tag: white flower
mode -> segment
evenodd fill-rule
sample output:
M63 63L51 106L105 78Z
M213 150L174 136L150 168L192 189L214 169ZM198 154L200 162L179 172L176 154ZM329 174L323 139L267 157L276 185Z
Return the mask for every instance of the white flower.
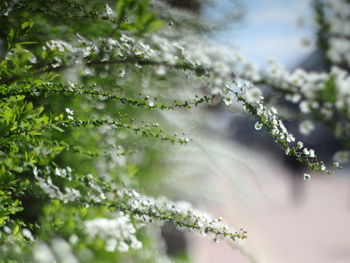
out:
M114 13L110 6L107 4L105 6L105 12L106 16L111 17L115 14Z
M74 256L73 252L70 246L64 239L60 238L55 238L51 243L52 250L54 251L56 255L58 260L54 262L64 262L75 263L79 263L78 259Z
M58 176L62 176L63 175L62 172L63 169L61 169L57 167L55 169L55 174Z
M105 250L109 252L112 252L116 250L117 246L118 243L116 239L112 238L113 239L108 239L106 242L105 246Z
M70 236L69 241L71 244L76 244L79 240L78 236L74 234Z
M299 141L297 143L297 148L299 149L303 148L304 145L303 142Z
M310 111L310 106L308 102L306 101L302 101L299 105L300 109L302 113L309 113Z
M313 122L309 120L306 120L301 123L300 123L299 127L299 131L303 134L305 135L309 135L314 129L315 128Z
M34 176L37 176L39 174L38 170L36 166L34 166L33 171Z
M310 149L309 152L309 156L312 158L316 157L315 156L315 151L312 149Z
M23 228L22 230L22 234L28 239L32 241L33 241L35 240L30 230L26 228Z
M285 154L288 155L289 155L291 149L289 148L291 147L287 147L285 151Z
M37 244L36 244L33 249L33 255L35 262L42 263L52 263L57 262L53 253L50 248L46 243L41 242Z
M126 243L122 241L122 242L119 243L117 248L119 248L117 249L121 252L127 252L129 250L129 246L126 244L128 243Z
M66 108L65 111L70 115L74 115L74 111L69 108Z
M247 89L246 94L246 98L248 102L253 104L257 103L261 100L262 96L262 94L259 88L255 87L251 87L253 88Z
M166 66L159 66L158 68L157 66L155 73L160 76L162 76L166 74L167 72L166 68L164 67Z
M114 219L100 218L85 221L85 230L91 240L92 239L99 238L105 241L105 251L112 251L119 250L120 252L124 252L128 251L129 247L127 243L130 243L131 248L135 249L139 249L142 247L142 243L136 238L135 234L136 230L134 225L132 223L129 216L122 213L118 213ZM132 206L137 206L136 202Z

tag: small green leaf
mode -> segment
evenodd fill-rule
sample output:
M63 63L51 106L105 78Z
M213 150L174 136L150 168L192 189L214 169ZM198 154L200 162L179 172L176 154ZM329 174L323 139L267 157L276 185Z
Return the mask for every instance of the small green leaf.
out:
M64 132L66 131L56 125L52 125L52 127L56 130L60 132Z
M148 26L146 31L148 32L146 33L151 33L155 32L159 30L164 26L164 22L161 20L155 20L151 22Z

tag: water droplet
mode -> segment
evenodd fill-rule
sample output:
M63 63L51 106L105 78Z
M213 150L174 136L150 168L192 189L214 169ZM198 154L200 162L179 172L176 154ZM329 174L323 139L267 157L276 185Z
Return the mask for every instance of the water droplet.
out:
M307 181L311 179L311 176L310 175L305 173L304 176L304 180L306 180Z
M256 130L261 130L263 125L264 124L262 124L258 122L256 122L254 127L255 127Z

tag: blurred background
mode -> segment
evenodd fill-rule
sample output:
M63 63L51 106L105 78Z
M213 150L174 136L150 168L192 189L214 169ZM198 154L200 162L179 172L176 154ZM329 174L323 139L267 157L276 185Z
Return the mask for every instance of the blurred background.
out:
M169 123L187 131L192 138L197 138L190 146L183 148L176 148L169 158L169 172L177 170L167 183L169 188L179 187L176 192L183 199L189 199L199 207L210 211L217 216L221 216L234 227L248 229L247 249L256 254L260 262L323 262L341 263L350 262L350 231L348 225L350 221L350 183L347 167L330 176L312 173L310 181L303 181L303 175L308 169L284 155L282 151L263 130L257 131L253 128L255 120L240 112L232 111L219 104L184 115L178 113L167 116ZM328 71L323 49L318 47L318 28L315 22L315 8L317 1L306 0L286 1L280 0L240 1L218 0L211 4L203 4L196 1L169 1L172 5L198 13L206 19L219 20L231 12L240 13L220 28L207 34L207 38L241 51L248 58L262 68L266 67L269 59L274 59L283 64L290 70L302 68L308 71ZM208 262L250 262L223 242L218 245L190 234L185 237L188 242L182 242L181 234L165 229L164 234L170 253L176 253L176 247L182 246L189 252L191 261L204 263ZM299 124L301 120L288 113L295 111L295 106L274 97L268 87L262 87L267 101L272 100L278 104L278 108L286 117L286 125L298 140L302 141L315 150L325 160L330 160L335 153L344 146L323 126L318 124L312 135L306 136L299 132ZM178 242L169 242L176 239L178 235Z

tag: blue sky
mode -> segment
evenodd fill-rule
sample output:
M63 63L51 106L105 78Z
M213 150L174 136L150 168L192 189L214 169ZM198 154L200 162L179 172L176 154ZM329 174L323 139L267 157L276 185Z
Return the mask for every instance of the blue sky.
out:
M314 31L313 24L313 16L309 0L241 0L246 12L243 23L239 25L219 33L213 38L225 44L240 50L246 57L262 66L266 65L268 58L274 58L286 65L288 67L293 67L301 60L307 56L314 49L313 40ZM232 7L229 0L218 0L221 8L228 10ZM312 42L307 47L301 43L304 38ZM302 27L298 26L302 20L304 25Z

